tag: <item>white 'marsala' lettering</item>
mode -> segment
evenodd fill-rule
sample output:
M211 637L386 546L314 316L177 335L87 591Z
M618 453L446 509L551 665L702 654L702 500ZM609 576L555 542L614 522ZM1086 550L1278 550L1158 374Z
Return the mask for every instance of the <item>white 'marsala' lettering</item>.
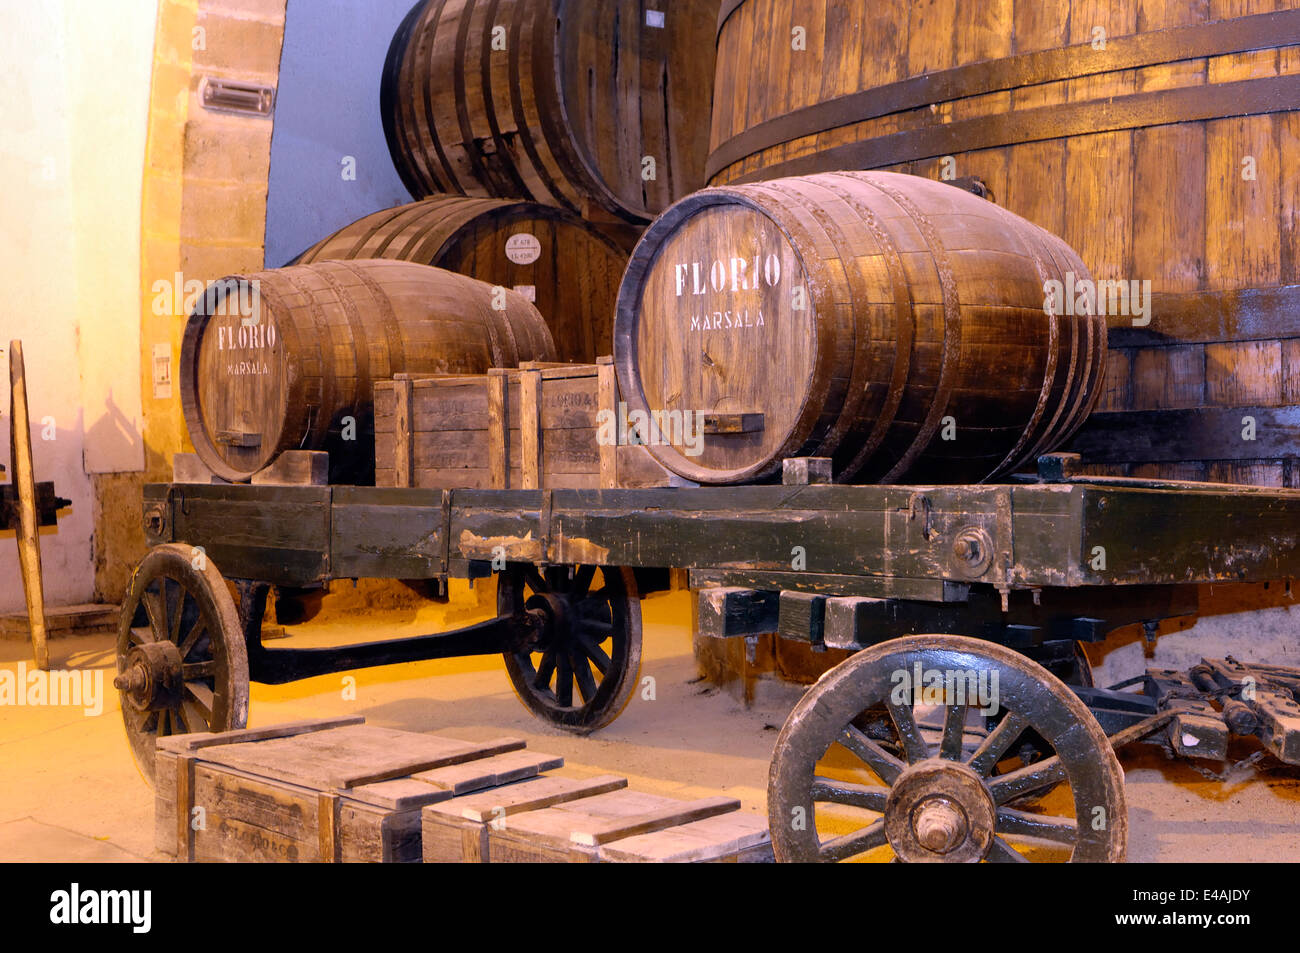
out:
M83 891L75 881L67 891L57 890L51 894L50 922L54 924L131 924L135 933L149 933L151 926L151 890L119 890Z
M714 260L711 264L699 261L677 264L674 269L676 293L677 298L687 293L687 285L691 295L705 295L711 288L714 292L758 290L762 283L774 288L781 280L781 258L774 254L769 254L763 261L760 270L760 256L756 255L751 259L735 256L725 259Z
M699 331L723 329L738 329L764 326L765 322L762 309L757 309L754 313L746 309L742 311L720 311L691 316L690 331Z

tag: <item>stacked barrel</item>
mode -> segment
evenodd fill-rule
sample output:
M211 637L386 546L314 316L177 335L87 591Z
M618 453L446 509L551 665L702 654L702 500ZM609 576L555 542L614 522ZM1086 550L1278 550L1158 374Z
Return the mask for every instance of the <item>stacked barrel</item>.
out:
M846 169L906 172L934 179L979 178L999 204L1062 237L1081 257L1104 288L1111 343L1104 394L1074 446L1103 473L1300 487L1300 229L1296 228L1300 167L1300 3L1160 0L1006 0L804 5L782 0L725 0L717 28L717 72L708 174L715 186Z

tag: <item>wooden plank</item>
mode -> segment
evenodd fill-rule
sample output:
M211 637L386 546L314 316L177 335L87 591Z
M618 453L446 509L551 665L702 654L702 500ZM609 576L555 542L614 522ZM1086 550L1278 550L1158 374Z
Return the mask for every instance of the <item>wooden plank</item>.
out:
M393 465L395 485L401 487L413 487L414 447L413 432L414 428L413 413L413 388L411 380L404 375L398 375L393 382L394 402L394 417L393 424L394 444Z
M35 664L41 671L49 669L38 517L24 359L21 340L12 340L9 345L11 460L14 482L18 495L18 521L16 539Z
M770 837L765 819L737 811L615 841L600 847L599 858L605 862L694 863L721 861L771 862L773 858Z
M209 747L291 737L309 732L365 724L365 716L339 716L341 717L305 720L257 728L249 728L217 733L192 733L164 736L157 739L156 746L159 751L176 752L190 752Z
M542 376L536 371L521 372L520 383L521 406L520 423L520 448L522 460L522 487L526 489L542 487L542 436L540 414Z
M626 788L627 779L612 775L602 775L584 780L547 776L522 781L485 791L471 793L425 807L422 812L424 862L488 862L488 825L504 825L508 817L553 806L558 804Z
M678 803L643 812L633 816L583 824L572 830L569 836L572 842L581 846L596 847L613 841L695 821L739 810L740 800L723 796L717 796Z
M609 420L613 421L614 438L599 441L599 485L605 488L618 486L617 456L618 410L618 399L616 373L612 357L603 356L598 359L598 397L597 402L600 413L606 415Z
M447 791L456 796L537 776L542 772L562 767L565 761L562 757L531 751L519 750L467 762L414 773L412 778L435 788Z
M489 426L488 431L488 468L490 476L490 486L495 489L506 489L509 485L509 476L507 462L508 451L507 444L511 423L508 418L507 384L508 380L504 374L496 373L487 377Z

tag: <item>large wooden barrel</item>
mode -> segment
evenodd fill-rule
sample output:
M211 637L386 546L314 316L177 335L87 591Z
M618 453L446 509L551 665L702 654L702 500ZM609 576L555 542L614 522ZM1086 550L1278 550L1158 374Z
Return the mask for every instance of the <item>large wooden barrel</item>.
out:
M297 260L302 264L330 259L345 260L379 258L413 261L458 272L488 283L511 288L531 300L550 327L559 360L593 364L598 356L610 354L614 305L627 254L594 227L565 210L517 200L476 199L460 196L437 196L415 203L375 212L343 228L314 245Z
M1111 370L1096 414L1080 436L1078 448L1108 473L1300 486L1297 369L1300 358L1300 52L1300 0L1107 0L998 0L809 5L780 0L726 0L721 12L709 175L715 185L849 168L909 172L933 178L977 176L986 182L1000 204L1059 235L1077 250L1099 280L1151 281L1148 315L1111 315Z
M631 221L647 221L675 199L703 185L713 69L713 29L719 0L675 0L671 3L615 0L426 0L413 9L395 35L383 74L381 104L391 155L404 182L416 198L440 192L530 199L582 213L595 208Z
M651 226L633 255L620 292L615 323L615 362L632 426L657 413L659 434L639 426L657 460L683 477L703 483L736 483L770 478L788 456L829 456L839 482L975 482L1003 474L1055 447L1078 427L1098 395L1105 354L1103 322L1044 294L1051 281L1081 288L1089 273L1077 255L1055 236L967 191L921 178L887 173L842 172L704 190L677 203ZM704 414L704 440L694 441L687 423L685 413Z
M519 295L452 272L400 261L331 261L224 278L212 284L189 317L182 344L179 376L184 417L196 452L211 471L227 480L245 481L289 449L329 450L334 481L363 482L373 471L373 381L400 374L483 373L494 367L512 367L525 360L554 360L554 349L547 326L535 308Z

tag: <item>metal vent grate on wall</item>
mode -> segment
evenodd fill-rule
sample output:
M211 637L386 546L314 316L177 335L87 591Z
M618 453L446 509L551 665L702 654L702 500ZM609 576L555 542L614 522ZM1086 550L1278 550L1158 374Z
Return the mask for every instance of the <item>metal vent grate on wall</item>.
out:
M201 104L209 110L247 116L270 117L274 107L275 89L269 86L204 76L199 89Z

